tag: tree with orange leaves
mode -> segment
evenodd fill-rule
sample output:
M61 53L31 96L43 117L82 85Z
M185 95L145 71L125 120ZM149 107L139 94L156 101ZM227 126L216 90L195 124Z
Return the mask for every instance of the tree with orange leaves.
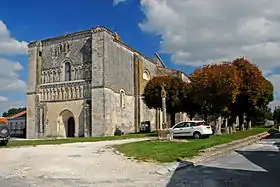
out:
M248 113L250 117L250 115L255 109L258 103L259 104L264 104L264 102L266 95L265 93L267 92L268 84L262 74L258 67L249 62L247 59L243 58L236 58L232 63L237 69L238 73L238 77L239 76L241 80L240 91L236 98L236 102L231 104L230 109L232 113L232 118L235 119L237 115L239 118L239 128L240 130L244 130L244 114L247 114L247 117L249 120ZM249 121L248 119L247 122Z
M236 97L239 93L239 89L241 80L238 76L237 68L230 63L226 62L223 63L204 66L198 69L193 73L190 76L191 85L192 89L191 93L191 97L194 103L195 103L201 107L201 112L204 116L204 120L207 120L207 115L212 114L222 114L225 109L230 103L235 103Z

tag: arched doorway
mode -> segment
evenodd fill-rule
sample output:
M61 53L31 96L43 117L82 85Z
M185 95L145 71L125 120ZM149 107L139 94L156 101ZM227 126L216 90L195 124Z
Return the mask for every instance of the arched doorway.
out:
M75 120L74 116L72 112L66 109L61 112L58 118L58 134L65 137L75 137L76 128L75 124Z
M75 135L75 122L73 117L71 117L68 119L67 126L67 137L74 137Z

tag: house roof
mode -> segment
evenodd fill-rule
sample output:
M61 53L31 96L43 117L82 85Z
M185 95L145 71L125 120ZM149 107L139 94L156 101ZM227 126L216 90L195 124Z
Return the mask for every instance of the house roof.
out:
M14 115L15 116L7 117L7 119L12 119L23 116L24 115L28 112L26 111L26 110L19 113Z

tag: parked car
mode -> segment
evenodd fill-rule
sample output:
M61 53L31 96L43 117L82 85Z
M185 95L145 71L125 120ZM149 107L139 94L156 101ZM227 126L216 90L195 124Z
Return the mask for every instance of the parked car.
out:
M8 125L8 120L6 118L2 117L0 117L0 144L1 146L6 145L8 144L10 137L10 131Z
M210 125L209 125L204 121L184 121L178 123L171 128L172 132L174 137L180 137L191 136L195 138L196 139L198 139L202 137L208 137L213 134L213 132Z

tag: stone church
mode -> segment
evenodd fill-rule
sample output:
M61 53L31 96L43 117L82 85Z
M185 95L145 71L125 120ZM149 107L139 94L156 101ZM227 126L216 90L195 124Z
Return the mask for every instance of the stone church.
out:
M156 129L162 121L162 113L160 110L148 109L142 101L141 96L146 83L153 77L157 75L169 74L181 77L184 81L188 81L187 76L179 71L168 69L164 64L157 53L150 59L124 43L117 34L105 27L97 26L97 27L87 30L64 35L39 41L29 43L28 70L27 109L27 138L54 137L81 137L113 135L117 128L125 133L138 132L140 123L150 123L153 130ZM186 115L181 114L177 115L178 120L183 120Z

